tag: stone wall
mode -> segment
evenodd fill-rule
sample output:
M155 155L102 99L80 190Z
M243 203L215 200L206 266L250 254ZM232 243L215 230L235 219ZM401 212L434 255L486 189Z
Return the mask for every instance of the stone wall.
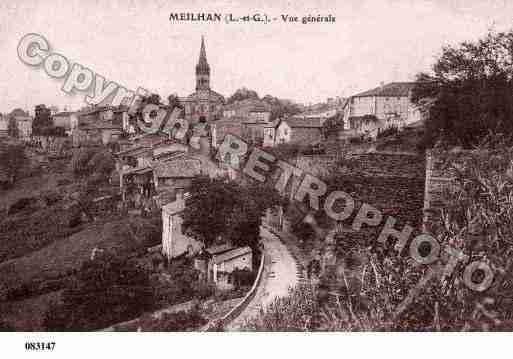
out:
M344 153L337 155L303 155L296 158L295 166L310 174L317 176L322 176L327 174L336 167L338 167L339 172L349 175L357 175L369 177L391 177L424 178L425 167L424 163L424 159L422 155L405 154L388 152L386 153L374 152L372 153Z
M449 152L447 151L432 150L426 152L426 165L425 186L423 212L423 230L434 234L438 233L442 224L441 216L442 210L447 202L447 200L444 196L444 191L450 187L453 183L454 177L454 167L464 163L471 155L470 151Z

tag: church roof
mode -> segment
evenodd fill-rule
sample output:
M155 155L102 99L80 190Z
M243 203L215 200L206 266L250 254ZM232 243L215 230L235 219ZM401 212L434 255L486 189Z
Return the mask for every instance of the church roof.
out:
M202 35L200 53L198 63L196 66L196 72L199 73L209 73L210 69L210 68L207 61L206 54L204 39Z

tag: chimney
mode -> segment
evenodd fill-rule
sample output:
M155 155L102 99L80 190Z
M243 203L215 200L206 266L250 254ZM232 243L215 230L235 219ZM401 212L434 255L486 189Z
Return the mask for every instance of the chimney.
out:
M381 80L380 85L381 88L384 87L385 83L386 82L382 81Z

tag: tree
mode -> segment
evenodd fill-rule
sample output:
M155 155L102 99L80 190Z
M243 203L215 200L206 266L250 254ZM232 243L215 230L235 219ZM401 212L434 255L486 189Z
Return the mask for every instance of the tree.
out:
M431 73L418 73L412 96L414 102L429 113L426 126L427 130L427 145L433 145L437 140L444 139L454 144L458 144L467 147L472 147L491 132L513 134L513 102L510 97L513 92L513 31L497 33L490 32L483 38L475 42L464 42L456 46L443 47L442 54L434 65Z
M234 91L236 92L227 99L227 104L230 104L239 101L250 99L258 100L259 98L258 94L256 91L248 89L244 87Z
M63 291L61 303L54 306L46 313L44 324L47 330L70 331L80 331L101 329L113 324L135 318L144 312L152 309L154 301L154 295L147 272L136 265L133 261L114 255L102 254L87 262L82 265L72 285Z
M0 150L0 167L4 170L6 174L8 179L7 181L9 185L13 185L18 177L20 171L23 167L27 165L28 159L25 154L24 147L21 145L8 145Z
M273 120L287 116L291 116L297 114L301 112L300 106L292 101L288 100L282 99L277 98L270 95L266 95L261 99L266 103L270 105L271 109L271 114L270 119Z
M8 130L8 136L15 138L18 138L19 136L19 131L17 121L15 117L14 116L10 116L8 122L8 127L7 132Z
M223 178L211 179L207 177L198 177L193 180L182 216L184 229L191 232L208 247L219 237L238 246L248 245L255 248L258 241L259 227L265 210L275 205L283 203L283 199L275 189L265 184L256 184L250 183L245 185Z
M50 132L53 127L53 123L51 117L51 110L44 105L45 104L40 104L35 107L35 115L34 120L32 126L32 133L35 135L46 135Z
M176 107L182 108L182 106L179 100L179 98L177 94L172 94L167 97L168 102L169 107L170 105L171 110L175 108Z
M158 105L162 104L161 100L160 95L156 94L151 94L143 99L143 102L146 104L151 104Z

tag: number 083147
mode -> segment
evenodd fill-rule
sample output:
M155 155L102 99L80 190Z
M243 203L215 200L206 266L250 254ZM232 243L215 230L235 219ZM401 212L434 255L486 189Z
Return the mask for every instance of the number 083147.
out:
M25 345L25 349L31 351L50 351L54 350L56 342L26 342Z

